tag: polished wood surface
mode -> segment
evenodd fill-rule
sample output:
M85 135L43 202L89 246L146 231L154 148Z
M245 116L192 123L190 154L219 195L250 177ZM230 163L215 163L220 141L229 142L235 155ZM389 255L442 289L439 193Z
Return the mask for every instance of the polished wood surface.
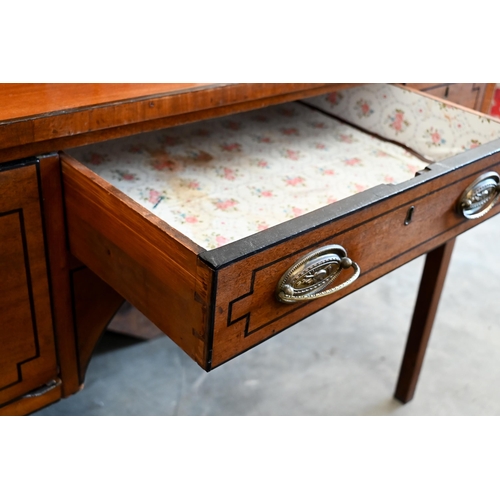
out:
M101 278L136 307L201 365L206 366L206 335L211 274L207 267L199 262L198 255L202 249L71 157L62 155L62 166L69 240L71 252Z
M500 154L484 157L476 150L470 164L461 168L439 165L402 186L381 186L375 194L364 193L344 202L354 204L353 214L339 202L331 207L342 206L337 217L324 221L317 212L259 233L249 239L207 252L72 158L66 155L62 156L70 245L74 254L147 316L207 370L226 361L413 258L428 250L479 222L466 220L456 212L456 202L469 183L482 172L500 162ZM296 305L279 304L274 297L275 287L281 275L304 254L318 247L333 243L342 245L362 269L362 275L355 283L334 296ZM414 209L413 221L408 225L404 224L411 205ZM211 286L215 286L215 306L209 300ZM213 329L209 322L209 313L214 315ZM367 202L366 196L374 196L374 202ZM182 311L181 317L169 311ZM216 271L216 286L211 268ZM497 206L488 216L499 211Z
M0 247L0 318L10 330L0 329L0 414L25 414L78 390L97 340L124 296L207 370L226 361L425 252L430 252L441 276L445 271L445 258L436 250L464 231L500 212L500 204L479 221L459 221L455 209L455 200L472 179L500 160L497 154L462 165L450 165L449 171L426 182L364 206L362 202L351 210L327 220L318 220L294 233L266 232L265 244L252 246L234 256L229 250L210 255L67 155L62 154L62 181L57 156L45 154L67 148L234 113L351 87L351 84L51 84L20 85L0 84L0 162L41 154L40 164L0 170L0 237L9 244ZM273 297L277 280L290 265L315 246L331 243L341 243L361 266L362 276L351 286L330 297L299 306L280 304ZM413 394L430 328L412 326L410 364L402 370L405 388L396 392L402 402ZM488 85L480 88L433 90L445 101L454 99L462 105L484 110L491 90ZM430 305L419 306L428 326L443 283L436 281L428 286ZM63 384L40 396L23 398L26 393L60 376ZM402 227L409 207L415 205L413 223ZM12 326L20 331L15 337L9 334ZM22 210L23 219L10 217ZM70 249L84 264L68 254ZM34 360L33 346L40 354ZM37 341L33 335L36 321ZM65 202L60 201L63 187Z
M107 327L107 331L131 336L138 339L147 340L163 336L163 332L156 327L150 320L128 302L125 302L114 317Z
M467 220L456 212L456 204L462 193L476 177L500 163L500 154L496 154L418 185L414 188L358 210L351 215L341 216L310 231L299 231L293 237L293 220L288 236L281 230L282 242L277 241L245 258L234 257L234 263L221 264L221 269L217 271L217 278L212 368L247 350L277 333L389 272L416 257L430 250L499 212L500 204L493 208L485 217L478 220ZM275 298L275 289L280 278L293 264L310 251L331 244L339 244L347 250L348 256L361 267L361 275L355 282L333 295L297 304L281 304ZM409 209L414 206L412 223L404 225ZM345 281L353 271L343 271L337 282ZM424 180L423 174L417 180Z
M59 155L51 155L40 158L40 177L42 194L43 212L46 231L48 259L50 266L50 273L52 293L52 306L54 317L54 328L59 361L60 374L62 381L62 392L65 397L78 391L81 384L78 371L77 348L73 330L74 326L73 309L69 278L70 256L67 248Z
M58 372L49 288L48 272L40 197L40 188L37 165L33 164L0 171L0 369L0 406L18 397L58 376Z
M427 256L407 342L395 394L395 398L405 404L413 398L436 314L441 294L444 284L454 245L456 239L452 239L430 252Z
M56 379L60 384L46 392L43 392L43 388L41 389L42 394L36 396L36 389L33 394L29 394L15 400L4 406L0 406L0 416L23 416L28 415L60 400L62 396L62 386L60 380Z
M114 102L138 99L142 97L193 91L211 85L200 83L132 84L122 83L114 84L84 83L80 84L76 83L17 84L12 83L0 84L0 101L2 105L0 109L0 123L25 118L65 112L80 108L93 107Z
M413 88L434 96L459 104L465 107L486 113L489 111L495 84L487 83L408 83L407 85Z
M134 86L127 87L129 92L116 93L110 83L109 94L105 85L101 85L102 92L86 97L84 88L76 93L76 97L72 99L71 86L67 90L68 97L62 98L63 106L55 97L50 106L22 105L26 93L23 85L19 86L18 95L9 87L10 91L0 94L0 102L20 101L18 107L11 105L2 113L0 123L0 162L20 157L40 154L154 129L214 117L247 109L257 108L279 102L288 101L341 89L353 84L232 84L185 84L165 84L163 92L148 93L140 84L134 92ZM64 93L64 87L57 86L57 95ZM35 114L43 109L43 114Z
M489 114L491 110L493 103L495 90L496 88L496 83L487 83L486 86L482 104L480 110L482 113Z
M70 271L71 293L73 301L74 327L74 336L77 348L77 365L79 380L79 384L83 384L88 366L93 352L106 327L122 304L124 300L115 290L84 266L80 266Z

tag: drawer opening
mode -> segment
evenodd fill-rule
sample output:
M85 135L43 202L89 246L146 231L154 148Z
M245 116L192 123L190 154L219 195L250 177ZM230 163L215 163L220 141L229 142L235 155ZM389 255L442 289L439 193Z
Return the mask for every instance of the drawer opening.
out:
M500 136L500 124L492 121L485 123L477 116L459 109L449 109L441 103L402 88L388 85L368 85L309 99L304 103L296 102L88 146L69 151L71 155L135 201L206 250L212 250L382 184L398 184L410 179L430 163L479 144L492 135ZM423 161L403 147L388 141L395 141L413 149L428 161ZM461 137L450 139L449 130Z
M500 123L396 86L372 85L297 102L75 149L61 155L70 251L143 313L206 370L220 364L416 256L421 245L431 248L436 237L461 223L454 209L457 199L470 180L464 178L491 166L500 150L500 143L483 144L500 136ZM362 270L354 286L334 297L299 305L279 304L274 295L280 277L295 261L318 246L341 244ZM439 130L431 147L419 139L432 129ZM465 153L440 163L444 148ZM374 252L366 232L378 241L391 241ZM406 224L409 206L416 206L412 224ZM410 154L406 148L414 150L428 162Z

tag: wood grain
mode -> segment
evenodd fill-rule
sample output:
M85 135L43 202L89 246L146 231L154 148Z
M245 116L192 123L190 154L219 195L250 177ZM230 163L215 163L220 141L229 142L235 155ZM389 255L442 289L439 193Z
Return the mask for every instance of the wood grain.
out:
M489 114L493 103L494 95L496 87L496 83L488 83L485 90L480 110L482 113Z
M74 307L74 328L77 347L77 363L79 384L83 384L88 366L95 348L106 327L125 300L116 291L86 267L80 267L71 271L71 291Z
M62 386L60 383L56 387L38 396L22 397L15 400L8 404L0 406L0 416L23 416L28 415L60 400L62 396ZM61 380L55 379L59 382Z
M163 332L156 327L150 320L128 302L125 302L120 308L107 327L107 331L123 335L130 336L137 339L148 340L163 336Z
M41 114L31 114L19 119L20 114L40 111L36 106L32 109L22 104L24 96L23 87L19 89L20 97L16 98L16 92L4 92L3 99L11 101L20 100L22 111L8 108L0 122L0 161L6 161L13 158L39 154L139 132L242 111L275 103L288 101L341 89L353 84L225 84L203 85L193 88L194 83L187 87L167 85L165 93L149 94L141 87L136 93L117 101L115 93L110 92L109 102L105 100L105 95L100 99L76 99L72 105L70 86L67 91L68 95L63 100L64 106L57 104L57 100Z
M222 363L363 286L414 258L424 253L500 211L500 206L495 207L485 218L474 221L467 220L456 212L456 203L465 188L482 172L500 168L500 153L417 185L412 189L363 208L345 217L340 217L315 229L286 238L281 231L282 240L245 258L238 259L217 270L217 285L213 341L213 367ZM274 296L276 284L287 269L304 255L312 250L330 244L340 244L347 250L348 254L361 268L361 276L353 284L334 295L296 305L278 303ZM404 224L410 206L414 206L413 221L408 225ZM346 271L340 280L348 278L350 271ZM425 175L415 179L415 184L422 181Z
M201 249L184 236L159 219L72 158L64 154L62 164L70 249L74 255L144 314L202 366L206 366L206 334L211 286L211 271L196 257Z
M134 84L120 83L116 84L88 83L58 83L30 84L2 83L0 87L0 101L2 105L0 109L0 122L51 114L62 113L81 108L93 107L121 101L129 101L146 96L150 96L188 92L208 86L209 84L198 83Z
M427 256L407 342L394 397L405 404L413 398L437 310L444 284L454 245L456 239L452 239L430 252Z
M50 267L52 307L54 315L54 325L59 362L60 374L62 381L62 392L65 397L78 391L80 387L80 382L78 369L77 350L73 328L74 324L69 276L70 258L67 247L61 179L60 164L58 154L39 158L40 166L40 177L42 193L43 211L47 242L47 249Z
M485 97L485 92L490 84L482 83L408 83L407 86L417 89L425 93L444 99L471 109L486 112L483 108L483 104Z
M0 405L18 397L56 377L58 373L49 289L48 274L40 199L40 188L36 163L0 171L0 292Z

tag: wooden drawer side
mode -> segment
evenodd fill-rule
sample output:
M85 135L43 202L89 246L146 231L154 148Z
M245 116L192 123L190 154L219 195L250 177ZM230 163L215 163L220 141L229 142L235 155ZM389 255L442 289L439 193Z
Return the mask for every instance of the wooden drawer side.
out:
M62 155L61 159L70 251L81 261L150 319L188 354L204 368L206 364L206 337L212 273L208 267L198 261L198 247L95 175L88 169L67 155Z

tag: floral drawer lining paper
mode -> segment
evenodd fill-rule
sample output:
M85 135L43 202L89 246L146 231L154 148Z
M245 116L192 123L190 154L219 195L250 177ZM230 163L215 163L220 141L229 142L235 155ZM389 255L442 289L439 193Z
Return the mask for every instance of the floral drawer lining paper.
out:
M213 249L257 232L380 184L403 182L428 165L396 145L382 141L299 103L291 103L245 113L74 149L69 153L120 190L204 248Z
M396 86L384 84L371 84L352 88L344 91L316 97L306 100L310 104L371 132L376 133L385 138L405 145L431 161L436 162L500 137L500 122L493 118L459 108Z

